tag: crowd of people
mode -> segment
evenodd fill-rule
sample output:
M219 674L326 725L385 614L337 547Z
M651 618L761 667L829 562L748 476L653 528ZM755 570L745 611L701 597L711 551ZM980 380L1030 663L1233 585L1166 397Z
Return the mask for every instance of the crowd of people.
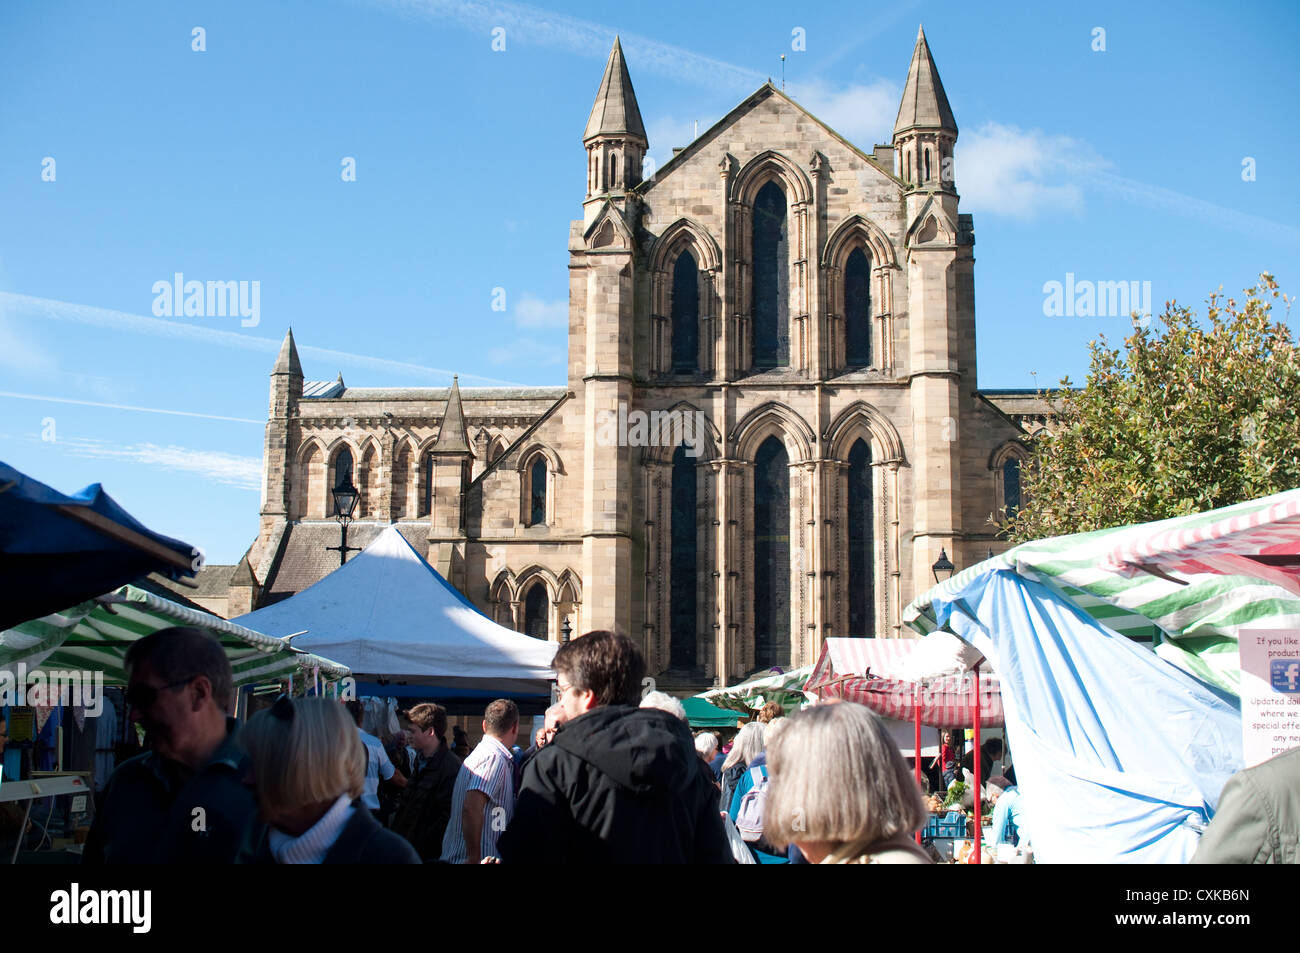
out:
M439 704L421 703L402 713L406 726L387 743L362 730L362 706L327 698L283 696L241 725L229 716L235 694L230 666L220 645L200 629L180 626L135 641L126 654L127 706L147 734L148 751L117 766L103 791L82 857L85 863L930 863L913 836L929 817L921 788L879 716L854 703L821 704L791 714L769 702L725 745L711 732L692 733L680 701L657 691L640 697L646 663L631 639L608 631L593 632L560 646L554 659L558 696L526 751L516 745L521 716L515 702L500 698L485 707L482 741L471 751L463 732L448 739L448 714ZM1024 823L1015 781L999 774L986 787L998 840ZM974 751L962 762L956 736L947 738L930 769L946 778L974 767ZM1000 740L981 747L981 775L1003 755ZM1258 794L1244 783L1242 801Z

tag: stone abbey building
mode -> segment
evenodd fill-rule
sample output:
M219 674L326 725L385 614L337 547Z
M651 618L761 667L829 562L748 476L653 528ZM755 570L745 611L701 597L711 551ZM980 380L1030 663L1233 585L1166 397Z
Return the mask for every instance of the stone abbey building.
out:
M357 388L305 379L290 332L272 373L259 536L231 577L228 616L307 588L338 565L339 524L332 518L332 486L351 479L361 495L348 543L362 546L391 523L483 612L506 625L546 640L599 628L617 628L640 640L659 684L682 690L730 682L763 668L809 664L828 636L899 637L901 608L934 582L932 567L943 550L960 569L1003 547L989 515L1018 501L1022 437L1041 420L1037 399L1023 392L977 390L972 218L961 212L951 162L958 129L923 32L917 38L891 144L863 151L767 83L644 180L646 134L621 46L615 41L583 136L588 174L581 218L570 227L568 380L551 388ZM691 426L640 426L646 418Z

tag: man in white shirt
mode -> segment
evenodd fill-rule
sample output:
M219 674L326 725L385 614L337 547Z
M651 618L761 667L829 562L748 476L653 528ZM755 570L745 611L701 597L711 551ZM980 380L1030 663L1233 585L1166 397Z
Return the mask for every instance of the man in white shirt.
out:
M367 751L367 760L364 789L361 799L362 805L377 817L380 807L378 795L378 786L380 778L391 782L401 789L407 785L407 779L392 763L381 741L376 737L362 730L364 707L359 700L348 700L346 706L357 726L358 734Z
M483 723L484 738L461 766L454 789L450 821L443 842L442 862L461 864L479 864L483 859L497 857L497 840L510 821L514 806L513 757L510 748L518 733L519 713L515 702L499 698L487 707Z

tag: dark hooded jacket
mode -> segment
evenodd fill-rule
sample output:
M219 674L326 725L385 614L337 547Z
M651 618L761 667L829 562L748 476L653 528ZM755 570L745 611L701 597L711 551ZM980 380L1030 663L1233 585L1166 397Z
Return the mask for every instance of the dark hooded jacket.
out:
M567 723L528 764L512 820L497 845L503 863L732 863L732 857L717 807L717 791L707 767L697 755L687 725L671 714L653 709L612 706L594 709Z

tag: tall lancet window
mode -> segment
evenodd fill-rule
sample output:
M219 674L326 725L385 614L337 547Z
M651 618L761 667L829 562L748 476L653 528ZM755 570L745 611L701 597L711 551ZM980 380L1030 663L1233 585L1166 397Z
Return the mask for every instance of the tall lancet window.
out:
M848 518L849 570L847 584L849 608L849 630L847 635L855 637L874 637L874 588L875 584L874 563L873 498L871 452L866 441L859 439L850 450L848 481Z
M530 516L529 525L543 525L546 521L547 470L545 457L539 454L530 468Z
M698 559L697 546L697 490L695 458L689 455L686 446L677 449L673 459L671 498L670 667L676 670L687 670L696 668Z
M760 447L755 457L754 540L754 574L755 664L759 670L777 665L785 667L790 665L790 483L788 455L782 440L770 436Z
M786 197L776 182L769 182L760 189L754 203L752 219L752 278L753 366L758 369L788 366L790 361L789 323L789 253Z
M539 581L529 589L525 602L524 634L542 640L548 640L547 597L546 587Z
M1020 474L1021 461L1015 457L1011 457L1003 464L1003 487L1004 503L1008 517L1013 516L1018 512L1021 503Z
M678 257L674 266L673 275L671 314L672 354L672 365L674 373L694 373L697 368L698 350L699 296L697 263L689 251L683 251Z
M335 461L335 475L333 483L333 488L341 488L353 483L353 458L349 449L345 447L338 454Z
M859 248L852 252L846 264L844 282L846 361L848 367L868 367L871 362L870 262L863 250Z

